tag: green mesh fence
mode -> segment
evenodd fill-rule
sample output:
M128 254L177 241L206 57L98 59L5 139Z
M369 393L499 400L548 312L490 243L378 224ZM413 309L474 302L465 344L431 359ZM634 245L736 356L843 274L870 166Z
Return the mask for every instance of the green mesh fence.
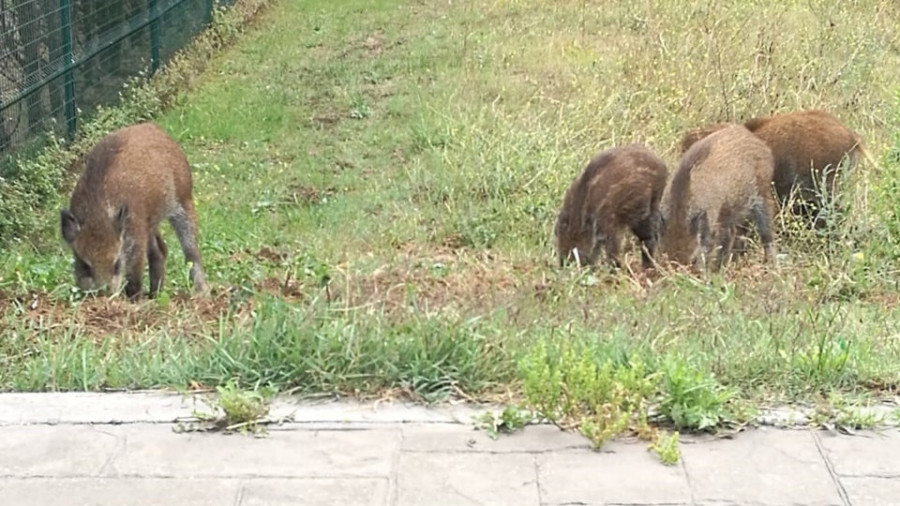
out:
M75 135L81 115L90 114L99 105L110 105L115 103L125 82L137 74L156 69L209 24L215 0L0 0L0 154L8 154L28 146L39 145L48 133L70 138Z

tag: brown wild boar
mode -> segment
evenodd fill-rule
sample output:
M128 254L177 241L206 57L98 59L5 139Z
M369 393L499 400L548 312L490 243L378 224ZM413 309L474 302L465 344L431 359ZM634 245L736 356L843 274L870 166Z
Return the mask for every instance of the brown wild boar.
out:
M715 132L692 145L682 157L679 167L667 189L661 205L663 220L660 248L670 259L686 266L700 260L705 266L710 260L714 247L719 251L713 269L719 269L730 256L736 228L749 220L754 223L759 233L767 261L775 261L775 250L771 221L774 205L770 185L774 168L774 159L767 145L741 125L730 125Z
M667 171L664 161L644 146L637 143L602 151L590 161L580 176L576 177L565 194L563 205L556 222L555 234L560 266L572 260L582 265L593 265L599 252L599 245L603 244L609 261L613 266L620 267L619 249L621 231L627 227L642 243L642 261L644 268L650 267L658 238L659 220L659 206L666 183Z
M793 190L797 189L798 202L794 209L797 213L814 211L823 204L821 195L834 195L838 187L836 180L842 164L848 171L857 165L860 155L866 156L860 136L839 122L833 115L821 110L807 110L751 119L745 122L744 126L767 144L772 151L775 162L773 178L775 190L782 204L788 200ZM692 143L729 124L719 123L686 133L682 140L682 153L686 152Z
M689 131L684 134L681 141L681 154L683 155L693 144L718 131L727 127L734 125L736 123L723 122L708 125L701 128Z
M195 290L202 291L207 287L197 242L197 218L192 198L192 177L189 164L180 146L159 127L151 123L142 123L117 130L104 137L87 155L84 168L71 197L70 208L60 210L62 235L74 253L74 272L77 285L84 290L93 290L108 286L115 291L120 288L123 277L127 280L124 292L133 300L141 297L144 257L149 263L150 295L154 296L163 285L167 248L159 231L159 224L166 218L171 223L181 244L186 259L190 264L190 274Z

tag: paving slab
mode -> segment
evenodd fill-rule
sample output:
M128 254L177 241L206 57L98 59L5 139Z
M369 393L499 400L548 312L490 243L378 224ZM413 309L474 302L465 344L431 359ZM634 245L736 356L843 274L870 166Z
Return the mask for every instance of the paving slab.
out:
M37 477L41 476L56 477L98 476L121 445L117 435L103 428L88 426L21 426L0 428L0 476L11 477Z
M827 432L818 433L819 440L836 473L840 476L869 476L892 477L900 479L900 432L893 429L881 432L862 431L855 436L839 435Z
M670 468L661 464L645 443L612 442L595 452L581 435L538 424L493 440L472 425L477 415L495 407L455 405L432 408L404 403L381 403L278 400L273 407L273 419L292 414L294 418L271 428L265 438L217 433L175 433L171 422L204 405L197 397L152 394L0 394L0 504L58 505L163 504L170 506L217 504L236 506L312 504L413 505L423 504L612 505L775 506L867 505L900 504L900 431L893 429L850 436L811 431L789 431L767 428L747 431L730 440L694 436L682 438L683 462Z
M368 402L328 400L323 401L303 400L293 400L288 397L279 397L272 403L273 416L292 416L295 423L310 423L333 422L356 423L436 423L441 424L454 423L471 425L475 419L487 411L502 409L491 405L475 405L467 403L451 403L433 406L398 401L376 402Z
M681 446L683 461L697 504L716 504L723 503L771 505L790 504L843 505L839 489L830 474L827 466L819 451L813 436L809 431L796 431L763 428L738 434L732 439L700 439L696 444L685 444Z
M0 426L38 424L118 424L141 423L172 423L181 418L191 417L195 410L208 412L207 394L186 395L163 392L99 393L49 393L0 393ZM312 400L296 399L289 396L279 396L272 400L270 407L270 419L284 419L289 423L455 423L471 424L474 418L489 410L498 410L496 406L453 403L429 407L407 402L363 402L348 400L326 399Z
M767 426L792 428L808 426L811 420L817 416L817 407L813 405L792 405L788 406L761 407L755 420L761 425ZM861 416L879 420L879 426L887 428L897 428L900 424L900 420L895 415L900 404L900 396L885 397L881 402L873 405L855 407L853 411Z
M468 505L496 505L537 506L541 504L534 464L534 456L529 454L443 453L410 453L402 452L397 472L397 506Z
M851 478L841 478L841 482L846 492L852 506L895 506L900 503L900 479L892 478L849 477Z
M134 479L73 478L33 479L3 478L0 482L0 496L4 505L50 506L132 506L163 505L218 506L235 504L240 484L235 480L183 480L132 478Z
M585 450L565 450L536 455L542 503L546 505L581 504L624 504L657 505L692 504L691 492L683 468L679 466L664 466L647 449L646 443L611 442L606 444L601 451Z
M401 447L402 451L431 452L529 452L535 453L567 449L590 449L590 442L578 433L564 431L552 425L533 425L511 434L500 434L497 439L491 439L486 432L471 426L444 424L418 424L403 426L403 441Z
M105 424L128 423L169 423L182 416L190 416L193 409L203 407L199 399L175 394L161 393L120 393L104 394L71 392L71 393L7 393L0 395L0 425L101 423Z
M126 444L120 453L113 458L108 467L107 474L128 476L178 477L386 477L390 474L392 461L399 450L400 430L370 430L361 435L354 431L330 431L272 430L267 437L258 438L250 436L209 433L176 434L169 426L121 426L109 428L124 436Z
M387 506L389 496L389 479L365 479L253 479L242 482L239 506L331 506L338 505Z

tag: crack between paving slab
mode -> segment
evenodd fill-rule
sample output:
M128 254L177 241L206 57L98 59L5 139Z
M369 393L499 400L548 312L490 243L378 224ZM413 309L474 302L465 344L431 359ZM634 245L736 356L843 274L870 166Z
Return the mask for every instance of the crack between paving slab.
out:
M642 502L613 502L609 503L605 503L611 506L648 506L648 503ZM655 502L652 506L684 506L684 502ZM566 504L588 504L586 503L563 503ZM747 506L746 504L741 506Z
M387 504L390 506L396 506L399 501L399 468L400 460L403 450L403 444L405 440L405 433L402 427L399 431L399 442L393 456L392 455L390 473L388 479L388 493Z
M551 449L539 450L489 450L457 449L449 449L443 450L439 449L431 450L422 450L408 449L402 450L403 453L412 454L475 454L496 455L513 454L538 455L558 452L563 451L579 450L592 451L588 446L572 446L570 447L560 447Z
M429 421L407 420L374 420L348 421L342 420L297 420L285 422L284 425L324 424L349 424L372 425L443 425L456 426L463 425L475 427L472 423L464 423L453 421Z
M649 503L617 503L604 503L610 506L648 506ZM652 506L684 506L685 503L677 502L675 503L652 503ZM586 503L563 503L566 504L588 504ZM746 504L741 506L747 506Z
M0 428L13 427L44 426L110 426L133 425L155 425L174 424L178 421L142 420L119 421L115 420L91 421L69 421L47 420L45 421L31 421L15 424L8 424L0 423Z
M840 480L840 478L835 470L832 462L830 461L819 436L816 432L812 432L811 434L818 452L823 460L827 470L838 491L841 500L845 506L852 506L849 496Z
M686 461L682 453L680 460L681 466L684 473L690 494L690 505L696 505L696 499L693 487L691 476L687 468Z
M900 474L845 474L837 476L840 478L845 478L854 479L865 478L878 479L893 480L900 479Z
M590 503L579 501L568 501L570 502L554 503L540 503L544 506L587 506L594 503ZM610 506L649 506L649 503L644 502L638 503L629 502L627 503L613 502L615 503L601 503ZM674 503L658 503L654 502L651 506L684 506L685 503L678 502ZM723 502L723 506L725 506Z
M348 421L337 420L303 420L285 421L274 427L300 426L307 425L334 425L334 428L320 429L315 430L349 431L356 430L372 430L364 427L357 428L351 427L343 428L339 425L444 425L455 426L472 424L450 421L430 421L394 420ZM174 425L185 420L180 417L172 420L105 420L85 421L81 420L73 421L48 420L36 421L29 421L18 423L0 423L0 428L31 426L78 426L87 425L94 426L145 425Z
M536 454L533 458L533 464L535 475L535 483L537 488L538 504L540 505L544 505L541 488L540 477L540 467Z
M97 477L106 477L107 473L113 462L119 455L123 453L127 444L127 435L123 434L116 434L108 432L94 426L92 426L93 431L102 434L110 436L115 439L115 446L106 459L97 474Z
M235 500L233 504L233 506L240 506L243 500L244 490L244 485L245 484L241 483L238 488L235 495Z
M467 503L471 504L480 505L485 505L486 503L480 501L477 497L471 496L467 494L462 492L455 487L451 487L451 492L454 494L467 500Z
M333 475L311 476L276 475L195 475L189 476L179 475L144 474L120 474L109 476L99 476L92 474L76 474L63 476L50 474L28 475L0 474L0 480L82 480L87 479L94 480L98 479L107 480L133 480L137 479L158 480L240 480L249 481L258 480L305 481L330 480L381 480L385 479L384 475Z
M38 480L43 480L50 479L54 480L77 479L116 479L116 477L99 477L94 474L83 474L62 476L49 474L45 475L41 474L27 475L0 474L0 479L6 480L10 479L21 480L29 480L33 479Z

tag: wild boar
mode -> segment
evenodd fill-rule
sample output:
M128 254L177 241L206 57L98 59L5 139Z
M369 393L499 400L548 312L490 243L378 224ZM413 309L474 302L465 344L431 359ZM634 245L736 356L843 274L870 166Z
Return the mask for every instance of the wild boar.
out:
M159 231L159 223L168 218L176 233L187 261L190 265L190 274L195 291L206 290L206 279L197 242L198 236L197 215L192 199L192 176L189 163L181 147L158 126L151 123L142 123L114 131L102 139L87 155L83 171L71 196L70 207L60 211L61 233L74 255L74 274L77 285L84 290L95 290L105 286L118 291L124 277L126 281L125 294L134 301L142 295L142 280L145 256L149 265L150 295L154 296L162 288L168 250Z
M602 151L590 161L581 175L574 179L565 195L563 204L556 221L555 235L560 267L572 259L581 265L593 265L598 255L601 243L605 249L608 260L615 267L621 267L619 255L621 231L627 228L638 238L642 246L642 263L645 269L652 266L652 257L655 251L659 233L659 205L667 178L667 169L664 161L643 145L631 144Z
M686 132L683 136L681 142L681 154L683 155L693 144L718 131L727 127L734 125L736 123L724 122L719 122Z
M771 150L775 161L773 180L776 193L783 206L787 202L796 187L797 199L793 212L813 214L824 205L823 196L835 196L839 188L837 181L841 166L849 170L856 166L861 155L867 157L860 136L839 122L833 115L821 110L807 110L751 119L745 122L744 126L767 144ZM686 133L681 141L683 154L696 141L729 124L719 123Z
M740 124L724 127L694 143L682 157L679 167L665 193L661 206L663 221L660 249L672 260L685 265L700 262L705 268L711 260L714 248L719 251L712 269L717 270L729 259L736 229L749 221L754 223L759 233L767 261L772 262L775 258L775 248L771 222L774 205L770 185L774 169L773 155L767 145Z

